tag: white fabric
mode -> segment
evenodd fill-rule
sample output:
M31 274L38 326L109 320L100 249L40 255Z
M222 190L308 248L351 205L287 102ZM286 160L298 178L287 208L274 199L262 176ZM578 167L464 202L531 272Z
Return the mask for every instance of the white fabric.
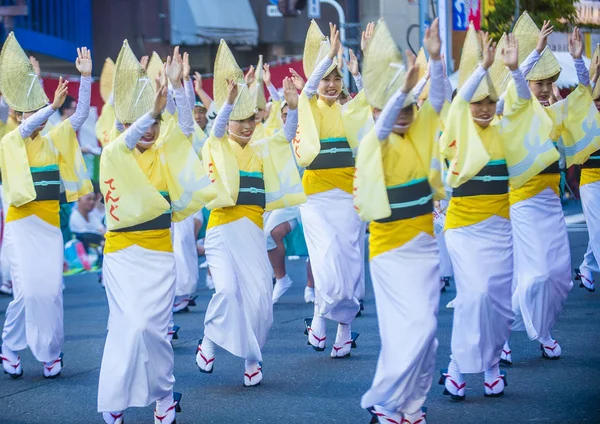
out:
M600 258L600 182L587 183L580 187L580 194L584 213L588 227L589 239L589 245L583 262L580 267L580 272L593 282L592 273L600 273L600 268L599 264Z
M355 291L360 281L363 266L360 245L362 223L354 207L352 195L338 189L307 196L307 202L300 205L301 216L315 284L315 314L342 323L351 324L359 310L359 303L355 295Z
M69 220L69 227L72 233L91 233L100 235L104 234L105 227L98 219L96 215L91 213L88 214L88 218L87 220L75 206L72 210Z
M512 234L510 221L496 215L482 222L469 226L447 230L445 237L454 272L457 296L454 302L454 316L451 347L453 357L456 361L462 373L481 373L499 362L503 345L508 338L513 317L511 306L511 291L513 270Z
M2 239L0 243L0 265L1 279L3 284L7 284L11 281L9 261L6 255L6 250L4 247L5 244L6 220L9 204L5 202L3 192L3 187L0 183L0 192L3 220Z
M359 301L364 300L365 294L365 289L366 257L365 259L366 251L366 231L368 223L361 221L361 226L359 236L359 242L361 267L361 271L360 278L355 286L354 295Z
M196 245L195 222L195 215L191 215L182 221L172 223L173 251L175 257L176 271L176 296L188 296L194 293L196 290L199 271L198 264L198 255Z
M370 262L370 268L375 296L381 341L381 349L372 388L362 397L361 406L367 408L377 405L389 411L399 411L407 413L413 413L420 410L424 403L432 382L438 342L436 338L437 318L441 286L438 259L438 249L434 238L422 233L403 246L375 256Z
M204 335L216 344L233 354L249 361L262 361L262 350L273 322L271 265L268 258L263 231L246 217L233 222L211 228L207 232L205 243L207 260L213 279L216 292L212 297L206 311Z
M168 325L171 317L175 290L175 261L172 253L149 250L136 245L104 255L103 274L109 308L108 330L100 373L98 396L98 412L122 411L130 407L144 407L171 394L175 380L173 375L174 355L171 345L167 339Z
M60 229L47 223L35 215L9 222L5 225L4 245L12 276L14 298L6 310L4 327L2 338L5 346L15 352L22 350L28 346L37 360L43 362L53 361L60 355L64 341L62 280L63 262L63 239Z
M514 264L514 289L512 302L515 319L512 330L526 330L530 339L535 340L541 337L548 337L572 286L571 275L571 259L568 235L560 198L548 187L539 194L510 206L510 211L513 234Z
M445 235L443 229L445 225L446 212L449 202L446 198L439 201L440 205L440 210L434 210L434 225L435 235L439 250L440 266L440 273L441 277L452 277L453 275L452 265L445 241Z
M272 250L276 248L276 245L270 233L278 226L286 222L290 223L292 232L300 221L300 210L298 206L284 208L274 210L264 214L264 232L266 240L267 250Z

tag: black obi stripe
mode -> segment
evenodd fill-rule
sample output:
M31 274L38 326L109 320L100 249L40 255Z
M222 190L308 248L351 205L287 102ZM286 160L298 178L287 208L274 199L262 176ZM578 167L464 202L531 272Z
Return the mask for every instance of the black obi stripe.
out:
M263 178L251 176L240 175L240 188L238 194L236 205L247 205L258 206L264 209L266 205L265 187Z
M595 152L594 151L590 157L582 166L582 168L600 168L600 150L599 150Z
M149 221L143 223L128 227L120 229L110 231L114 232L124 232L143 231L154 230L171 229L171 211L170 211L164 213L157 217ZM163 195L164 198L171 204L169 195Z
M561 170L560 169L559 163L560 162L556 161L543 170L540 174L560 174Z
M387 188L389 202L392 209L392 215L389 217L375 221L381 223L387 223L416 217L433 213L433 200L432 191L428 181L426 179L415 184L404 186Z
M328 169L354 167L354 158L350 147L347 140L341 139L334 139L337 141L325 141L321 140L321 148L320 152L310 165L306 169L311 170Z
M47 201L49 200L60 201L60 174L58 170L35 172L31 174L36 194L36 201Z
M506 164L502 163L503 164L488 164L474 177L460 186L453 189L452 197L464 197L482 195L496 195L508 193L509 188L508 175L508 170Z

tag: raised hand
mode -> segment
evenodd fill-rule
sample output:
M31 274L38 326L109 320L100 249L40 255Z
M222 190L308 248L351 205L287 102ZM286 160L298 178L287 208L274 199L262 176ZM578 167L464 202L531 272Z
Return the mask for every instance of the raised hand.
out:
M368 22L366 29L362 32L361 39L361 49L364 53L370 40L372 37L374 32L375 24L374 22L370 22L369 24Z
M536 51L540 54L543 52L547 45L547 40L549 35L552 34L554 28L549 21L545 20L543 24L542 28L538 36L538 41L536 47Z
M255 69L253 65L251 65L248 71L245 75L244 78L246 85L248 85L248 86L254 82L255 78Z
M437 18L432 22L431 26L426 29L424 38L423 43L432 60L440 60L441 45L442 43L439 34L439 19Z
M505 46L501 52L505 65L512 71L518 70L518 41L513 34L509 34L507 37Z
M305 82L303 78L299 75L297 71L292 68L289 68L289 69L291 76L292 81L294 85L298 91L302 91L305 85Z
M183 60L181 55L179 52L179 45L174 48L173 56L171 59L170 55L167 59L166 68L166 74L169 80L175 89L180 88L182 85L181 80L183 76Z
M419 80L419 66L416 62L416 57L413 52L407 49L405 53L406 53L407 63L407 71L404 84L402 88L402 93L408 93L415 87Z
M199 72L195 72L194 77L194 89L197 95L200 96L203 91L202 78L201 74Z
M283 81L283 92L284 98L290 110L294 110L297 109L298 103L298 93L294 84L291 78L285 77Z
M332 60L335 58L341 48L340 35L339 31L336 25L329 23L330 29L330 49L328 53L328 58Z
M53 102L51 106L53 110L58 110L62 106L66 99L68 92L68 85L69 81L63 79L61 75L54 97Z
M231 105L233 105L235 102L237 98L238 92L238 84L233 80L231 80L227 79L228 88L228 92L227 103Z
M264 64L263 67L263 82L267 85L269 85L271 82L271 77L270 68L269 64Z
M166 106L167 102L168 87L167 76L167 66L166 63L163 67L163 71L158 75L156 79L157 85L157 91L155 95L154 103L153 108L151 112L151 117L156 118L163 111Z
M496 43L492 41L492 40L488 33L486 32L481 34L482 40L482 44L483 56L481 65L485 70L489 69L492 65L494 61L496 48Z
M575 27L572 34L570 34L569 39L569 51L571 55L574 59L579 59L582 57L584 48L583 39L582 35L578 27Z
M191 68L189 60L189 55L186 51L183 55L183 79L187 81L191 80L190 79Z
M145 55L147 56L142 56L140 60L140 64L144 70L146 70L149 62L149 56Z
M92 65L91 52L85 47L80 47L82 48L77 48L77 52L78 56L76 60L76 67L77 69L83 77L87 77L91 76L92 70Z
M33 67L35 73L38 78L42 77L41 76L41 71L39 63L35 57L30 55L29 60Z
M347 66L349 70L352 74L353 76L357 76L359 73L359 67L358 60L352 49L349 50L350 56L350 61L345 61Z

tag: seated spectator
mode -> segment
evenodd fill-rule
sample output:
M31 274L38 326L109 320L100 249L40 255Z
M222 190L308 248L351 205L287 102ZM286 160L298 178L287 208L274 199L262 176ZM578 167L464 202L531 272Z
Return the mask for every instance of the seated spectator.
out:
M96 208L96 194L90 193L78 199L77 205L73 210L70 217L69 226L71 231L77 239L81 241L86 249L93 245L100 246L104 244L104 235L106 231L106 227L102 223L92 211Z

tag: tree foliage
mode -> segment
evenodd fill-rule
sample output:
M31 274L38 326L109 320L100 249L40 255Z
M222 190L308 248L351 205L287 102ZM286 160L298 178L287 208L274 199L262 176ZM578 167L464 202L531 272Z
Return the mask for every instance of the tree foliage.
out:
M527 11L540 29L544 20L549 20L553 23L555 30L559 32L567 30L569 26L577 22L577 16L574 0L520 0L519 9L519 16L523 11ZM483 29L491 33L494 39L498 40L504 32L509 33L515 22L515 18L516 0L496 0L494 3L494 10L490 11L486 16L487 21L482 25Z

